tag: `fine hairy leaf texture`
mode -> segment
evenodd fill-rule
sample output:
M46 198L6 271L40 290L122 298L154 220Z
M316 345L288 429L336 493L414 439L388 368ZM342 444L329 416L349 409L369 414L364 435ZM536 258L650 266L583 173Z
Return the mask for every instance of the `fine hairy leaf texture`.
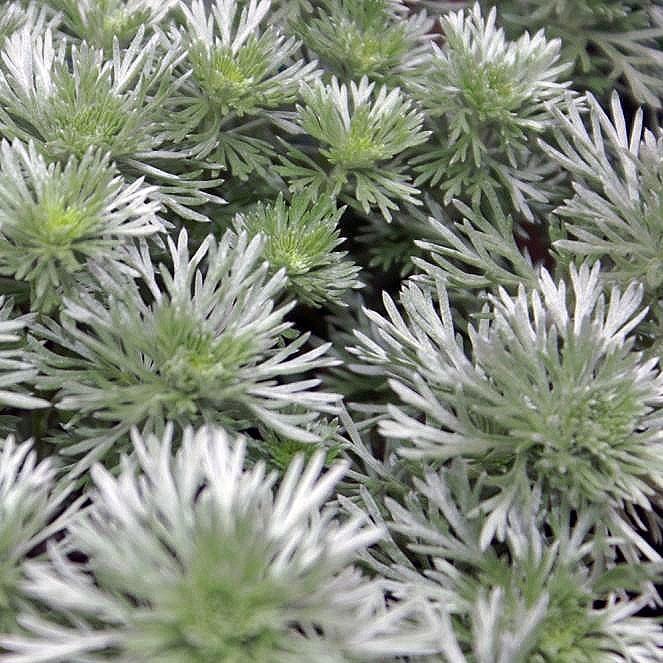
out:
M262 463L246 468L244 442L216 429L185 430L179 452L172 458L173 435L170 427L162 438L133 436L138 463L123 462L121 474L115 478L99 465L93 469L95 504L71 525L66 541L49 549L49 560L27 564L24 591L52 611L53 620L25 611L19 619L27 634L3 637L1 643L10 653L0 656L0 661L166 661L174 663L220 661L293 662L342 662L350 660L394 660L410 627L404 606L388 611L380 584L364 576L352 563L357 553L380 538L381 531L361 517L340 520L337 508L323 506L347 465L336 463L323 476L323 454L317 454L305 465L300 455L290 464L278 489L273 488L276 478ZM86 554L86 564L72 564L66 557L67 550L80 550Z
M188 218L200 219L200 215L187 207L213 199L204 189L211 184L193 180L191 171L180 176L157 167L158 160L172 161L182 156L168 149L168 133L173 131L168 118L162 115L164 104L176 83L172 70L179 56L173 48L163 54L159 49L159 35L147 39L143 26L124 51L115 40L112 59L105 59L103 50L96 49L84 42L80 46L61 41L57 44L50 29L43 33L38 26L27 25L7 39L0 67L0 130L4 136L34 142L47 159L65 161L71 156L82 157L91 147L109 153L127 177L147 176L160 186L155 197Z
M448 470L427 472L425 478L414 480L414 488L403 505L388 497L391 530L407 540L407 548L426 572L422 577L401 570L400 592L427 597L435 615L444 659L456 663L508 661L527 663L593 661L624 663L635 660L651 663L658 661L663 634L654 619L636 616L643 606L657 602L652 579L660 579L660 570L650 565L605 565L586 560L592 548L591 533L598 515L589 510L572 526L565 516L554 513L549 535L543 534L534 509L521 506L511 514L504 533L505 543L486 548L482 541L486 516L468 518L465 514L481 512L481 495L486 486L469 478L467 465L455 461ZM631 598L622 595L621 588L627 584Z
M331 71L344 80L357 80L366 75L369 79L397 86L407 79L405 72L421 59L427 57L428 49L425 41L433 26L433 20L424 11L409 17L405 3L386 0L326 0L318 5L313 15L303 14L296 23L295 28L304 43Z
M663 0L7 0L0 11L0 663L658 663L663 660L663 220Z
M575 509L598 504L605 509L605 523L617 533L629 532L632 542L656 561L661 557L642 541L623 517L622 509L638 504L656 519L651 500L663 482L658 410L663 394L663 379L654 360L644 360L641 353L634 351L631 333L647 312L639 308L643 288L634 284L622 293L614 287L607 298L600 285L600 265L571 268L569 293L565 281L555 284L547 272L541 273L538 289L529 293L522 287L514 297L502 290L490 299L490 315L467 331L472 352L469 357L455 328L442 283L437 284L436 299L413 283L405 285L400 297L407 316L404 320L390 298L384 298L389 320L367 310L378 331L379 343L357 332L361 344L352 351L379 372L391 377L390 385L403 406L389 405L389 416L379 424L384 435L404 441L398 452L412 458L468 458L489 476L497 494L482 505L494 515L488 526L503 530L511 509L528 494L533 484L540 485L556 500L563 495ZM423 423L415 414L426 415Z
M190 153L197 158L207 158L244 181L255 170L267 177L267 167L276 159L272 141L260 137L273 121L273 112L297 99L299 86L317 76L316 63L293 59L299 42L294 38L287 38L272 26L264 26L264 20L270 8L269 0L252 1L247 4L234 0L216 0L212 3L195 0L190 6L180 5L185 17L185 25L173 36L185 58L179 66L188 78L177 94L178 116L188 132L186 141L190 146Z
M331 302L343 305L346 291L362 287L357 277L360 268L345 258L347 252L334 250L344 241L340 236L337 226L344 209L338 210L325 197L312 206L304 195L297 194L287 204L281 195L273 204L258 204L256 208L237 216L235 223L238 231L246 230L250 236L261 234L267 237L263 256L269 262L271 271L285 270L288 289L300 303L316 306Z
M0 42L4 44L4 40L15 32L26 24L38 26L41 30L45 29L47 24L53 24L53 20L49 20L48 12L45 7L40 7L32 3L25 3L18 1L4 3L2 13L0 16Z
M0 143L0 273L30 284L31 308L46 311L56 306L62 294L69 294L82 284L75 279L86 269L86 261L114 262L121 266L126 260L126 245L132 238L149 236L164 230L158 217L159 203L149 199L156 187L145 187L141 179L127 186L106 157L92 150L88 151L79 159L71 157L66 164L56 163L47 164L31 143L27 147L18 141Z
M152 148L154 123L150 115L150 108L141 107L140 103L145 97L149 88L165 77L168 67L156 65L154 40L145 44L140 34L133 42L128 52L118 55L118 59L111 63L103 61L103 53L88 46L66 48L66 41L56 48L51 30L42 35L34 33L27 27L10 37L3 54L3 70L0 82L6 131L13 130L23 138L34 136L39 139L49 157L58 159L72 154L81 157L90 146L103 148L117 159ZM131 89L132 76L141 76L142 91ZM30 122L30 131L21 130L22 125ZM67 55L71 58L71 67L67 66ZM149 60L153 61L152 66L146 66Z
M334 78L328 86L320 82L313 86L305 86L302 90L304 105L298 107L297 122L303 131L316 141L315 151L292 146L278 171L289 181L291 190L304 192L313 199L323 193L357 206L367 214L378 209L386 221L391 221L391 211L398 209L398 201L417 203L418 189L412 185L408 167L402 156L406 150L425 141L428 135L422 128L423 116L397 88L390 90L384 85L375 91L375 85L364 76L358 83L351 82L349 87Z
M34 364L29 361L22 346L24 331L27 325L34 320L34 315L18 315L13 309L13 302L2 296L0 302L0 406L13 408L28 409L49 407L49 401L31 395L25 384L30 382L36 376L38 372ZM4 415L0 419L0 426L4 428Z
M39 462L31 440L18 444L11 436L1 441L0 464L0 554L2 561L0 568L0 628L5 632L17 629L16 616L20 611L28 608L30 599L20 586L24 578L23 567L38 546L65 527L80 505L80 500L76 501L69 499L73 484L56 481L56 467L49 459Z
M501 287L514 292L520 284L536 288L537 272L530 256L518 246L516 238L517 229L511 216L506 216L499 206L493 206L488 219L478 208L472 208L457 200L453 202L463 218L452 225L440 205L435 205L429 218L428 239L415 240L416 245L426 253L425 257L413 257L413 262L433 281L442 275L448 290L453 289L454 295L474 297L476 292L490 288Z
M418 175L416 183L428 182L444 191L446 202L453 197L465 197L479 203L484 196L495 197L501 192L510 198L514 207L528 216L532 214L527 199L545 199L538 182L542 177L528 160L535 145L534 138L554 124L549 105L559 104L569 83L558 80L568 66L559 60L560 40L548 41L542 30L531 36L526 32L518 41L508 41L496 24L497 13L494 7L485 18L477 3L472 10L449 14L441 19L444 41L440 48L433 44L433 55L408 82L413 95L427 112L438 147L426 146L412 162Z
M269 278L268 263L262 261L263 236L249 240L245 233L233 240L230 232L218 243L209 235L194 254L189 254L186 231L181 232L177 242L167 240L172 267L154 266L148 256L137 256L135 269L141 273L142 287L128 279L111 283L102 271L97 273L108 292L107 301L99 301L90 295L66 301L59 323L49 320L33 326L32 355L42 372L34 381L41 390L57 390L56 407L72 414L68 428L81 421L90 438L69 449L70 454L91 450L96 457L108 447L106 424L114 426L110 441L134 425L161 431L168 419L185 425L212 421L240 429L250 427L254 420L301 441L316 441L317 436L303 428L321 412L333 412L338 395L312 390L320 382L306 373L338 362L325 354L328 343L303 351L308 335L287 335L290 324L284 318L293 305L275 301L287 284L283 269ZM303 412L287 412L292 405L300 405ZM296 379L280 382L275 378L291 376Z
M154 30L169 12L175 9L178 3L174 0L52 0L49 4L54 10L61 12L62 20L60 29L67 34L98 48L102 48L108 53L112 53L114 38L124 47L128 46L138 30L143 26L150 30Z
M587 126L577 107L571 105L568 115L559 115L560 127L556 133L559 149L545 146L551 157L563 164L575 176L573 184L575 195L554 211L569 221L565 224L566 238L555 241L555 247L574 256L600 258L607 263L606 275L622 284L637 279L645 285L650 299L655 301L662 282L659 266L659 247L663 239L661 220L663 213L663 197L660 184L663 177L663 142L659 134L643 128L643 110L636 111L632 127L628 129L619 98L615 92L611 100L611 118L592 95L588 95L589 117Z
M563 59L574 64L574 77L580 86L601 94L616 84L627 89L638 102L660 108L662 60L660 56L660 41L663 37L663 9L659 2L647 0L500 0L499 5L506 27L516 35L523 31L545 29L550 36L561 39ZM487 5L497 4L492 0L488 0Z

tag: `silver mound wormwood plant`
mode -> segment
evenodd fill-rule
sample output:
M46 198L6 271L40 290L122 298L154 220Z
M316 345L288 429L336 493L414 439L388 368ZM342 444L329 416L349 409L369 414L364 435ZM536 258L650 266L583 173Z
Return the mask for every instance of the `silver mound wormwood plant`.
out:
M36 310L51 311L59 298L77 288L76 277L84 274L87 261L95 258L122 266L127 261L126 246L128 238L149 236L164 230L156 214L160 208L159 202L149 200L156 187L145 187L141 177L128 187L104 154L89 150L79 159L71 157L63 167L60 163L48 163L37 152L33 143L26 147L18 141L9 144L5 141L0 146L0 191L2 210L0 221L0 272L30 284L31 307Z
M658 663L663 660L663 136L662 129L663 4L657 0L13 0L0 6L0 663Z
M173 457L172 427L168 427L162 440L133 435L138 469L125 458L118 478L100 466L93 468L95 505L70 525L68 538L49 549L49 560L26 563L26 580L21 586L28 596L51 607L52 619L35 613L22 615L22 624L32 636L7 637L0 641L11 652L5 660L28 661L90 660L195 662L302 661L390 660L407 643L408 605L386 609L380 579L370 579L349 563L355 553L379 539L381 530L358 516L341 522L334 507L322 507L347 465L336 462L322 475L324 453L318 452L305 467L301 455L291 462L277 491L272 488L277 476L261 463L245 468L245 445L241 438L232 442L224 431L211 429L185 430L179 452ZM88 559L84 567L67 561L67 550L82 550Z
M531 36L526 32L516 41L507 40L502 29L497 27L495 7L485 18L476 4L471 12L452 13L441 19L445 40L407 81L413 94L433 121L433 134L440 147L436 150L426 149L414 159L417 183L428 181L434 186L440 184L447 201L466 191L475 202L486 196L494 199L497 189L503 188L520 211L531 217L526 198L541 199L540 169L530 164L533 148L527 146L552 123L550 104L558 104L570 83L560 80L569 65L560 60L561 41L547 40L542 30Z
M537 289L528 294L522 287L514 298L502 290L490 298L491 317L467 329L472 351L469 357L456 331L442 283L438 282L436 300L412 282L403 288L401 299L407 318L403 318L390 298L384 297L389 320L367 310L382 343L356 332L361 345L352 352L391 377L390 386L404 406L389 404L389 416L380 423L382 434L409 442L398 451L407 457L446 459L461 457L477 461L495 491L481 506L489 514L480 538L484 548L494 535L503 538L511 509L525 500L532 486L541 486L554 502L563 495L576 510L598 504L604 508L603 522L610 533L629 533L631 542L650 558L659 559L658 553L641 540L624 517L636 503L651 516L647 523L658 531L659 523L651 502L660 485L663 469L657 407L663 400L663 376L657 371L657 359L646 360L632 348L630 333L647 314L639 308L642 286L631 285L623 294L614 288L606 300L599 281L600 263L570 270L571 294L563 281L556 285L544 270ZM414 415L424 413L425 421Z
M110 441L133 425L161 431L168 420L186 423L217 422L233 428L245 429L258 422L301 441L313 441L318 438L302 426L322 412L333 412L338 395L311 390L320 380L306 379L278 383L275 378L300 374L338 362L325 355L327 343L304 352L300 350L309 335L287 335L291 325L284 318L295 302L275 305L274 299L287 283L283 269L268 277L268 263L260 261L264 238L261 234L249 240L245 232L233 242L228 232L218 243L209 235L192 256L188 250L188 234L181 230L177 242L167 239L173 269L160 265L157 271L148 255L135 265L142 275L142 284L129 281L102 282L108 299L99 301L91 294L64 302L60 324L53 321L35 325L31 356L41 369L34 381L40 389L57 389L56 407L73 414L68 427L83 421L82 431L94 436L68 450L101 452L108 437L107 425L112 424ZM294 403L305 408L300 413L286 411ZM53 344L67 350L66 355L54 351ZM65 446L71 443L67 435L60 440Z

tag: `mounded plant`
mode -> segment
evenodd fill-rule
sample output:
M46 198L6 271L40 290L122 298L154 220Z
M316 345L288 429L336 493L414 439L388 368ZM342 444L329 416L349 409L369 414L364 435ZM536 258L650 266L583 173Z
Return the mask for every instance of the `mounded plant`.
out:
M661 611L663 516L663 289L663 135L658 125L663 76L663 10L658 0L506 1L298 0L14 0L0 15L0 663L245 663L361 663L365 661L482 663L657 663L663 659Z

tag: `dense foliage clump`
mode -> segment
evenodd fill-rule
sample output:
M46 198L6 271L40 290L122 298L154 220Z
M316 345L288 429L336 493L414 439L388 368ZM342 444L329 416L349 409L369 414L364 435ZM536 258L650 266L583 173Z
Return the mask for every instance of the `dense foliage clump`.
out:
M13 0L0 14L0 663L360 663L367 661L489 663L657 663L662 660L663 490L663 135L658 125L663 96L663 5L656 0L456 0Z

